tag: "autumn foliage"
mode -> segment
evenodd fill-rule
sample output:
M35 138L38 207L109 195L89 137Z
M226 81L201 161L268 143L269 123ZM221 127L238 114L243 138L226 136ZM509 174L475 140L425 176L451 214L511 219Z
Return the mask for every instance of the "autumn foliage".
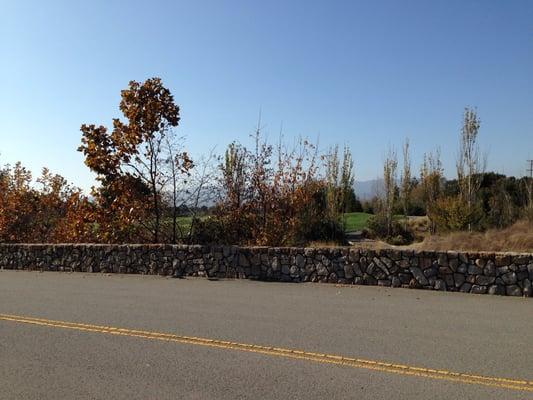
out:
M287 245L302 244L317 238L342 241L343 231L340 222L340 213L330 214L328 204L328 183L325 176L320 175L320 163L328 156L320 156L315 146L306 140L299 140L291 150L281 142L275 147L262 140L259 130L255 134L255 147L251 150L234 143L227 148L223 161L220 165L222 193L221 200L217 205L212 217L199 224L196 234L196 241L204 242L242 243L252 245Z
M70 186L62 176L51 174L45 167L33 186L32 181L32 174L18 162L15 166L5 166L0 169L0 242L86 242L94 241L94 225L91 217L93 206L78 188Z
M97 184L88 196L67 183L65 179L46 170L36 179L21 165L5 166L0 172L0 242L89 242L112 243L138 242L175 243L184 240L190 243L220 242L236 244L275 245L296 244L320 238L342 240L341 215L346 196L343 192L350 185L352 163L350 159L341 179L336 179L340 169L336 154L319 154L317 147L302 139L291 148L281 141L275 147L262 140L259 127L255 136L255 147L251 150L236 143L230 145L212 174L194 172L195 165L184 148L181 139L173 133L180 120L180 110L169 91L157 77L141 82L131 81L126 89L122 91L119 107L123 117L113 119L111 128L97 124L82 124L81 129L81 144L78 150L84 155L87 167L96 174ZM191 223L185 236L177 218L185 213L191 217ZM210 217L199 219L194 211L204 206L210 202ZM209 167L205 165L197 170L210 171Z
M162 235L161 222L163 214L162 193L166 180L165 168L171 162L180 172L185 173L193 166L186 152L177 154L171 159L165 158L164 148L169 131L180 123L179 108L175 103L169 90L163 86L160 78L152 78L142 83L131 81L128 88L121 92L120 109L125 119L113 118L113 128L110 133L105 126L81 125L82 145L77 149L85 155L85 163L97 176L100 186L93 190L95 209L94 218L98 224L97 241L114 242L151 241L155 243L166 241Z
M175 134L182 116L172 94L159 78L150 78L143 82L131 81L122 93L119 105L120 117L114 118L109 127L98 124L81 124L81 144L77 150L83 154L86 166L96 175L97 184L88 195L45 168L37 178L20 164L0 166L0 242L191 243L218 243L275 246L302 245L314 241L344 243L343 215L355 201L352 152L346 147L341 153L337 146L325 151L304 138L291 144L281 139L274 145L265 140L259 123L249 146L234 142L228 146L221 157L213 155L193 161L185 149L183 138ZM369 234L403 243L413 240L407 223L399 223L396 216L420 214L428 216L430 233L463 230L482 230L509 226L522 217L533 220L533 179L517 179L484 172L477 145L479 121L474 110L466 109L464 119L456 180L445 180L439 151L425 155L419 178L412 178L408 142L404 146L401 180L398 187L396 154L392 149L384 165L384 196L376 198L370 209L377 214L368 224Z

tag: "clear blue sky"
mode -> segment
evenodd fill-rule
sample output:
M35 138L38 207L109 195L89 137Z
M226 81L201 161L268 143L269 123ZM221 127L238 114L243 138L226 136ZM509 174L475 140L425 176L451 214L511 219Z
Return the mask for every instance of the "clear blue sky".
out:
M20 160L36 172L45 165L86 189L94 181L76 148L80 140L79 126L83 123L110 124L111 118L118 115L119 94L129 81L159 76L172 91L183 115L179 132L187 136L187 146L194 156L216 146L220 153L232 139L247 143L262 108L264 130L275 140L281 125L287 138L301 135L319 139L321 147L346 142L353 150L357 180L377 178L388 144L400 147L406 135L411 139L414 162L418 163L423 152L441 146L447 176L453 176L463 106L477 106L481 121L480 144L488 154L488 169L523 176L527 158L533 158L533 0L426 1L170 1L43 1L1 0L0 23L0 163Z

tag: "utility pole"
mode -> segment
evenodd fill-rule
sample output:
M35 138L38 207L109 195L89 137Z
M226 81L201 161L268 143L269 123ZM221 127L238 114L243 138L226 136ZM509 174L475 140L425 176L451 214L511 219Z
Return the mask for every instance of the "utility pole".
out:
M527 160L527 161L529 164L529 169L528 167L527 172L529 172L529 177L532 178L533 178L533 160Z

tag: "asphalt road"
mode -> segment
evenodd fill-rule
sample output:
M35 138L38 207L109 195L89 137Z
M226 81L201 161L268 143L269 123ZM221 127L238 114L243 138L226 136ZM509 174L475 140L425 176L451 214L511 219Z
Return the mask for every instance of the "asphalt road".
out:
M214 281L143 276L0 271L0 399L379 399L533 399L533 385L519 381L533 381L533 303L531 299L358 286L342 287L329 284L290 284L243 281ZM308 355L290 350L301 350L325 355ZM356 362L341 360L337 356L360 359ZM268 346L259 349L248 345Z

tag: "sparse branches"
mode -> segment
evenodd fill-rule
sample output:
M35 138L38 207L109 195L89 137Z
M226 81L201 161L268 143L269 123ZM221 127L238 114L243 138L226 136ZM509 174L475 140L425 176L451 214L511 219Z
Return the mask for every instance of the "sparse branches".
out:
M459 152L457 163L457 174L460 198L466 205L469 214L472 214L477 200L477 193L481 184L481 176L485 169L485 162L483 157L481 156L477 139L480 126L480 121L477 115L477 110L466 107L464 111L463 118L463 125L461 130ZM468 229L472 230L472 224L468 223Z
M404 215L407 219L408 212L411 201L411 194L413 186L411 172L411 162L409 148L409 139L406 139L404 143L402 151L403 155L403 166L401 175L400 188L400 200L402 207Z
M326 208L327 185L324 178L320 176L318 161L320 157L316 146L304 139L299 138L291 148L281 139L275 148L263 139L259 127L254 135L254 147L251 151L240 145L233 143L229 145L223 162L220 167L224 189L221 202L217 206L213 220L224 237L219 239L231 243L244 243L258 245L277 245L301 243L309 239L310 235L321 235L321 226L330 232L334 232L337 222L328 225L330 220Z
M328 208L331 218L344 221L343 215L347 210L350 201L354 201L354 191L353 160L350 149L344 145L342 156L342 161L339 157L339 147L337 145L329 149L328 153L325 157L325 163L327 190L327 196Z
M526 218L530 221L529 222L533 223L533 178L528 178L526 177L524 181L525 190L526 194L525 213Z
M424 154L424 157L420 172L420 185L423 191L424 202L426 207L426 213L430 221L430 229L431 233L436 233L436 224L435 220L432 216L434 213L437 202L442 192L443 169L440 154L440 149L437 149L435 153L428 153Z
M384 195L384 210L387 227L387 236L391 235L392 228L394 204L396 197L397 166L397 157L396 152L393 148L389 148L389 150L383 165Z
M222 184L228 204L227 205L233 208L239 208L244 200L245 196L247 174L246 163L248 156L247 150L239 144L234 142L230 144L226 150L224 157L224 161L220 166L222 174Z
M176 243L178 239L183 237L183 233L181 227L178 223L178 218L180 202L180 192L187 190L184 187L187 183L194 165L187 152L183 150L182 146L183 138L178 138L172 130L164 138L164 153L163 174L165 182L160 185L163 189L167 184L171 187L164 192L169 193L171 213L171 223L172 227L171 238L171 243Z

